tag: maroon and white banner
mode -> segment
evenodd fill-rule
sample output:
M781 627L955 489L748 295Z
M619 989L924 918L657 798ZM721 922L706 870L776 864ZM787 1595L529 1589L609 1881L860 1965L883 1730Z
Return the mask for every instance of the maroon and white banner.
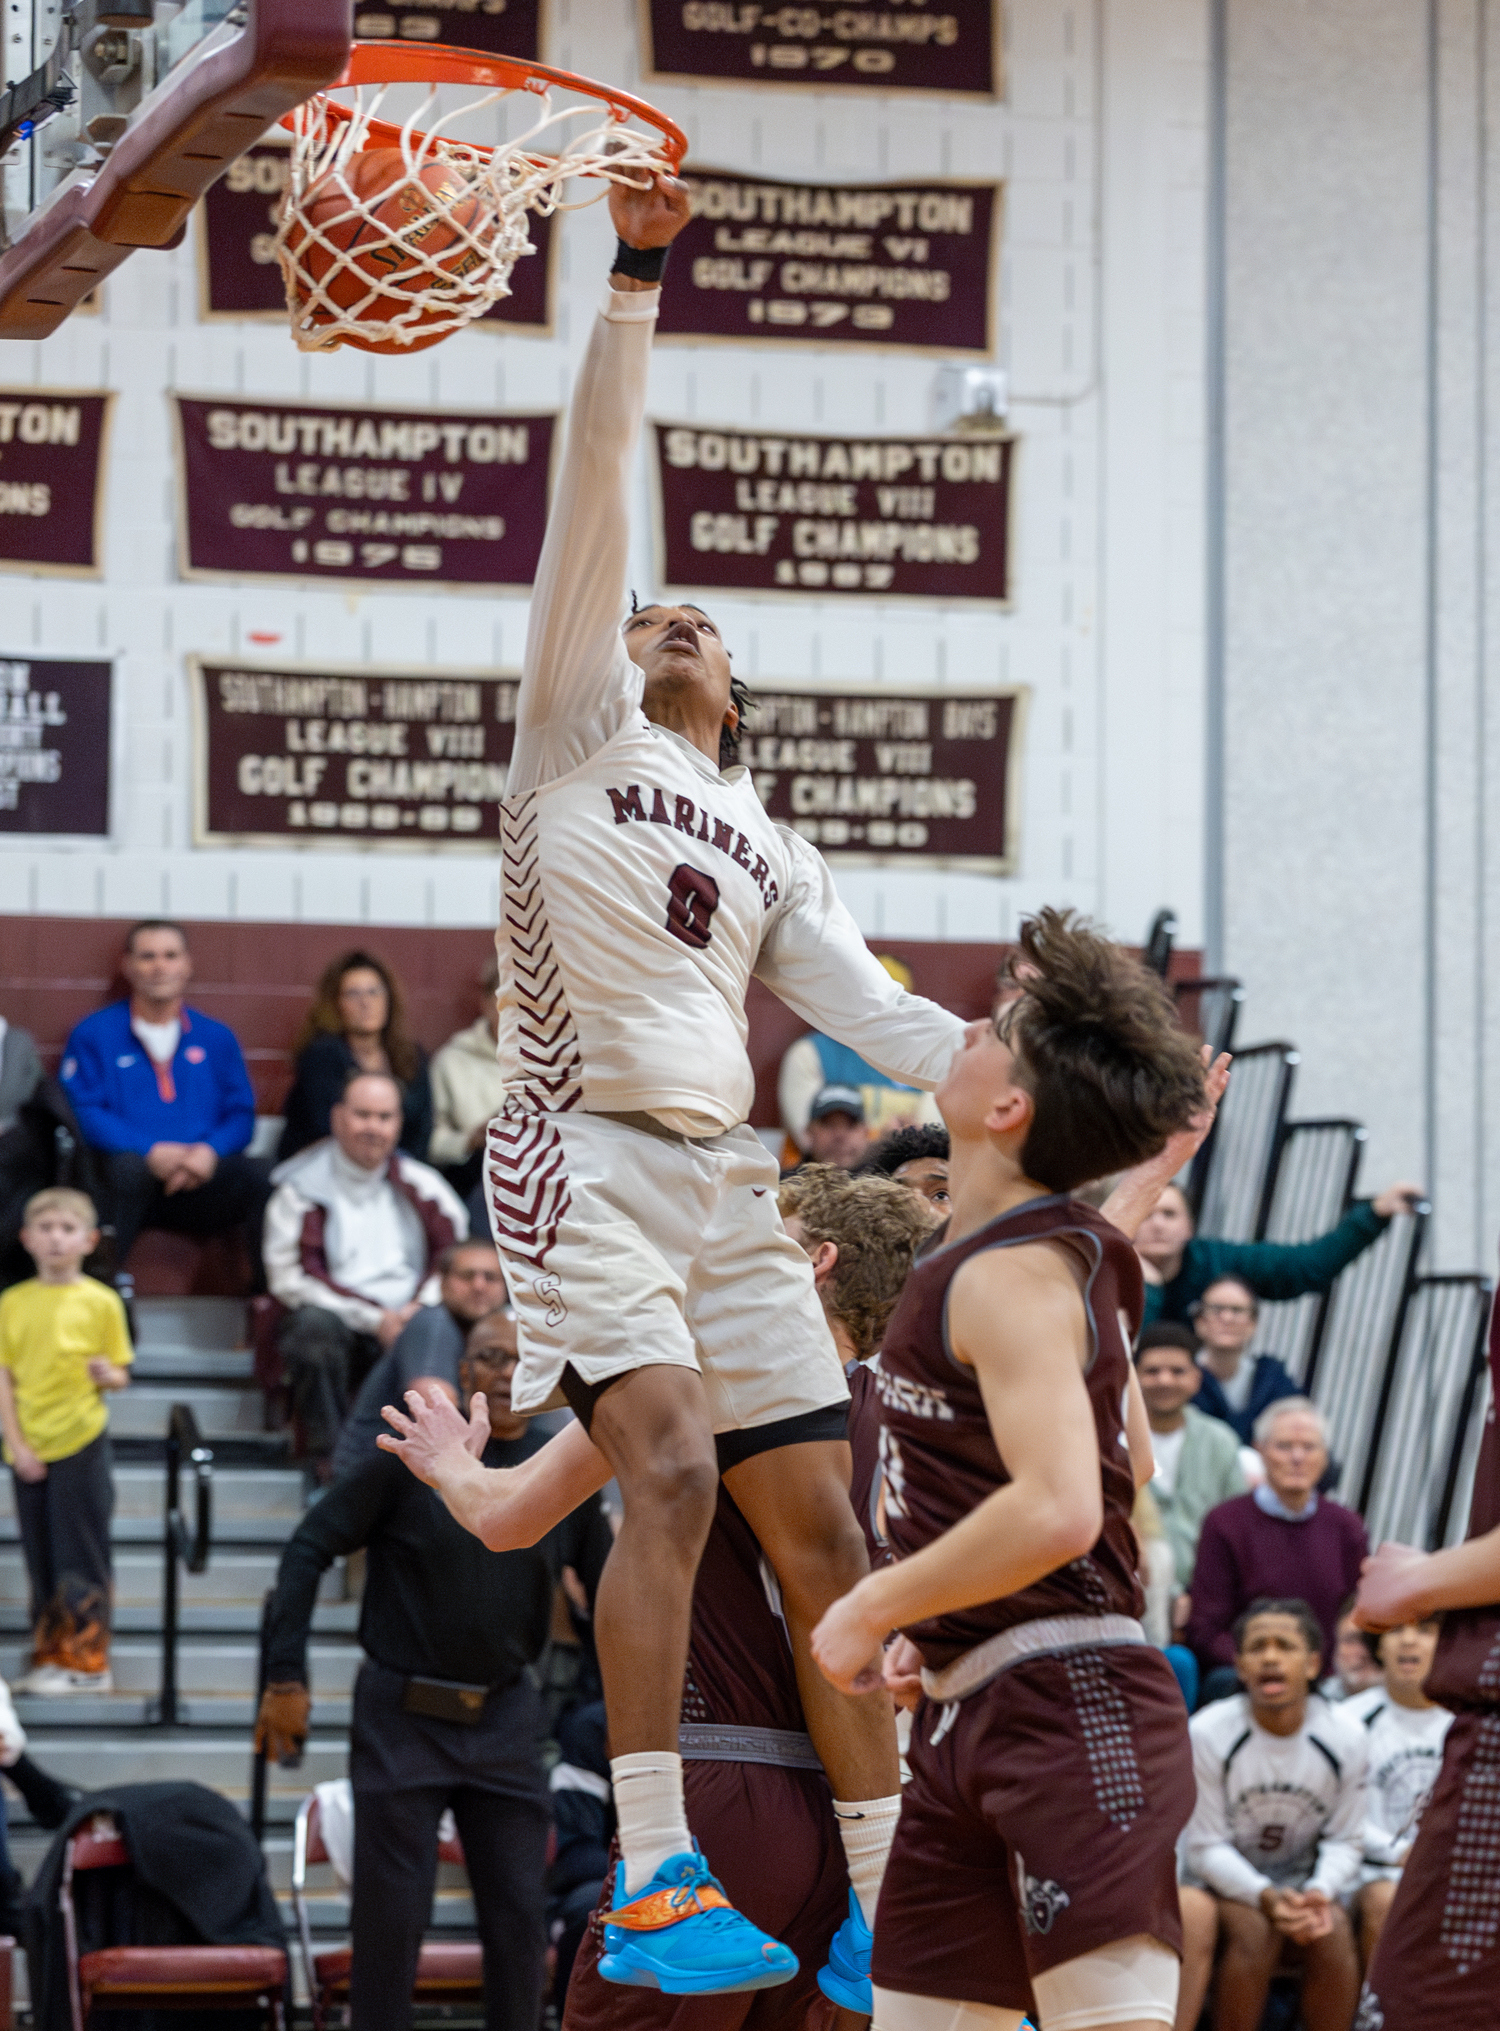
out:
M40 835L108 835L109 829L112 665L106 661L68 662L0 656L0 832Z
M663 293L658 329L661 337L724 338L739 341L805 344L810 340L986 355L993 350L992 313L1000 186L984 183L881 184L857 186L790 183L702 168L687 177L694 215L674 246L669 282Z
M102 518L107 432L112 396L60 390L0 388L0 570L96 577L102 569Z
M931 0L890 0L879 8L810 4L764 5L758 0L642 0L646 75L657 79L801 85L814 89L854 88L995 97L1001 91L999 0Z
M835 686L754 690L740 751L769 815L792 826L836 863L943 864L1002 874L1014 872L1018 849L1020 736L1025 694L1017 689L976 695L916 689L898 694Z
M1009 597L1009 510L1014 439L994 434L924 438L826 438L657 423L654 427L659 509L660 578L666 586L743 591L896 596L1006 603Z
M273 666L193 659L191 664L196 750L194 836L196 845L272 847L314 843L431 850L442 846L493 847L513 742L517 678L459 672L379 672L311 666Z
M270 138L251 147L206 194L199 211L197 230L200 312L205 319L285 318L287 314L283 277L274 253L279 204L288 176L289 145ZM518 260L511 275L511 292L476 322L479 328L551 335L553 220L532 214L528 223L534 251Z
M182 503L179 518L181 569L186 577L266 576L376 583L529 588L535 574L544 532L555 416L413 411L177 398Z
M497 55L538 58L540 0L401 0L401 4L388 7L356 0L353 29L356 39L364 41L393 39L411 43L440 43Z

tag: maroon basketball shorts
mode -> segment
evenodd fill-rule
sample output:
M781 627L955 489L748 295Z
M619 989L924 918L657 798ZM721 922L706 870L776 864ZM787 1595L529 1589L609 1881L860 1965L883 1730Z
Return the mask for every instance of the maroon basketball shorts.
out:
M909 1756L912 1771L878 1907L872 1977L877 1989L1027 2011L1034 2008L1030 1978L1121 1939L1143 1934L1182 1951L1174 1845L1194 1806L1195 1789L1185 1707L1173 1675L1160 1653L1139 1643L1040 1656L1004 1671L961 1702L922 1701L914 1718Z
M597 1970L603 1947L603 1917L613 1895L613 1871L580 1944L566 1998L562 2031L770 2031L799 2031L810 2006L820 1999L815 1981L834 1933L848 1913L849 1880L827 1784L821 1773L742 1762L686 1761L684 1771L687 1818L709 1864L738 1910L797 1954L800 1970L788 1983L757 1992L679 1997L606 1981Z
M1460 1711L1447 1735L1440 1775L1422 1814L1418 1835L1372 1961L1356 2023L1359 2031L1420 2031L1440 2023L1444 2031L1495 2031L1500 2022L1500 1709L1489 1707Z

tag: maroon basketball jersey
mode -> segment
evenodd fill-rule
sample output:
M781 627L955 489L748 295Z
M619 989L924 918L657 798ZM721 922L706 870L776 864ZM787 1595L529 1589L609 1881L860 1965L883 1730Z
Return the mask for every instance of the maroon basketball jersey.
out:
M1500 1705L1500 1604L1446 1612L1438 1650L1426 1687L1427 1695L1447 1706ZM1500 1526L1500 1371L1500 1307L1492 1309L1489 1340L1490 1402L1476 1471L1468 1534L1472 1540Z
M775 1580L751 1529L722 1485L715 1519L701 1559L694 1590L689 1655L681 1717L684 1722L768 1728L799 1733L806 1731L789 1640L781 1617ZM851 1396L849 1436L853 1453L852 1502L871 1539L871 1489L876 1477L880 1408L867 1370L860 1365L848 1374Z
M1123 1426L1130 1353L1143 1307L1142 1275L1134 1250L1114 1226L1084 1204L1055 1194L1025 1202L964 1239L917 1260L888 1330L875 1377L882 1401L882 1462L887 1533L897 1558L908 1556L948 1531L1010 1478L994 1442L976 1376L949 1353L946 1325L947 1297L953 1277L968 1259L987 1250L1041 1241L1063 1241L1075 1249L1086 1267L1085 1306L1090 1354L1084 1377L1095 1419L1103 1489L1104 1528L1092 1551L1015 1594L907 1627L930 1669L937 1669L999 1631L1042 1616L1116 1613L1138 1618L1143 1606L1132 1521L1135 1488Z

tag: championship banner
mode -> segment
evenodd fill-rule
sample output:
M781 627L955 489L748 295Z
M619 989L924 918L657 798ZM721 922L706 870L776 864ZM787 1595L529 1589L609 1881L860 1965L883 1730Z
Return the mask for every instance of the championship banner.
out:
M757 0L640 0L645 74L652 81L806 86L816 90L858 88L885 93L900 91L993 98L1002 92L999 0L936 0L932 11L923 11L919 0L890 0L880 8L808 5L765 6Z
M60 390L0 390L0 571L98 577L102 568L102 525L107 427L113 396Z
M993 433L924 438L827 438L656 423L655 434L660 578L664 586L740 591L893 596L1009 603L1009 523L1014 439Z
M740 751L767 812L819 847L833 864L946 865L1008 876L1015 871L1018 857L1020 736L1026 693L1019 689L972 695L917 688L899 693L847 686L813 686L753 691Z
M175 398L179 444L179 548L185 578L265 576L372 584L473 586L530 589L544 533L555 414L503 415Z
M987 356L993 351L992 312L1000 188L992 183L825 185L783 182L703 168L686 177L694 215L674 245L673 286L663 292L658 335L804 345L810 340Z
M283 276L274 254L279 202L287 181L290 150L287 141L265 139L231 164L224 176L208 190L199 209L196 235L201 319L286 319L287 311ZM511 277L512 291L475 322L475 328L543 336L551 336L553 281L553 218L530 214L528 224L534 251L517 261Z
M107 835L109 831L112 666L109 662L33 660L0 656L0 832L40 835Z
M413 0L389 7L356 2L353 25L354 37L363 41L392 39L421 44L437 43L481 51L491 55L537 59L540 54L540 0Z
M194 844L276 848L312 844L432 850L443 846L494 849L513 738L518 677L423 670L392 672L308 666L279 667L193 658L190 663L195 739Z

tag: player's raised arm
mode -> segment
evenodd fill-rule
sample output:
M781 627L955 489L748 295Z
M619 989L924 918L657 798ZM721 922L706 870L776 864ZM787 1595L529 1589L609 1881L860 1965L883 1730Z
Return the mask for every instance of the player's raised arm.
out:
M962 1020L928 999L904 991L869 950L851 914L839 898L827 866L814 850L796 839L797 867L794 885L763 940L754 972L763 984L814 1027L858 1052L870 1065L901 1082L930 1091L941 1083L966 1032Z
M604 304L594 328L572 400L566 442L533 593L510 778L511 792L523 791L577 766L607 741L639 703L641 676L624 651L620 636L629 543L628 491L633 454L642 419L659 288L649 277L690 215L685 187L660 174L648 190L612 185L609 208L619 242Z
M532 1546L609 1481L611 1469L578 1423L570 1423L537 1452L514 1468L486 1468L479 1457L489 1436L489 1420L483 1397L477 1396L469 1419L436 1390L427 1398L415 1389L406 1393L406 1412L387 1405L381 1411L392 1431L378 1436L376 1444L399 1457L414 1475L436 1491L455 1520L494 1552Z

